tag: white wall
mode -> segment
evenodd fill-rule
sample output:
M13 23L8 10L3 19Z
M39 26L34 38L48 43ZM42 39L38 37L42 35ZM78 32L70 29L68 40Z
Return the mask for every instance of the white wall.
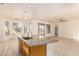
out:
M4 41L9 39L10 36L5 36L6 29L5 28L5 21L9 21L8 20L7 18L0 18L0 41Z
M35 20L32 20L32 35L38 35L38 23L50 24L51 26L50 32L51 31L48 35L46 32L46 29L45 32L46 34L45 35L49 37L50 36L54 36L54 24L48 22ZM46 28L46 27L45 26L45 28Z
M7 39L10 39L13 38L13 36L15 37L16 35L13 33L13 31L11 30L12 29L12 24L11 24L12 22L20 22L20 23L27 22L27 20L29 20L30 19L32 14L31 14L31 11L29 11L29 9L28 9L28 4L26 5L26 4L17 4L16 2L15 4L7 4L6 2L5 4L2 5L0 5L0 41L2 41L2 40L7 40ZM38 21L38 20L34 20L32 21L32 32L33 32L33 35L38 35L38 24L40 22L40 23L49 24L51 25L51 33L48 34L46 34L46 36L54 36L54 25L50 23L47 22L44 22L44 21ZM5 23L5 21L9 21L10 22L10 32L11 32L10 36L5 36L5 24L4 23ZM24 11L28 11L28 12L24 13ZM23 21L19 21L19 20L23 20ZM21 33L21 36L23 33ZM26 21L24 21L25 19ZM18 21L15 21L18 20ZM26 17L24 18L24 17ZM15 20L15 19L17 19ZM30 12L30 13L29 13ZM22 31L23 32L23 31Z
M22 23L25 22L26 19L26 22L27 22L27 20L31 15L29 14L29 10L28 13L24 13L24 11L28 10L28 4L17 4L17 3L15 3L13 4L11 3L11 4L7 4L6 2L5 4L2 5L0 4L0 41L5 41L6 40L12 39L13 37L16 37L16 35L13 33L13 31L12 31L12 24L11 23L13 23L13 22L19 22L19 23ZM5 36L5 21L9 21L10 22L10 35L9 36ZM21 34L23 34L22 32ZM26 17L24 18L24 17ZM23 20L23 21L22 21ZM23 31L22 31L23 32Z
M23 28L24 24L27 24L27 21L19 20L15 20L11 19L13 20L6 18L0 18L0 41L5 41L11 39L16 39L20 34L21 36L25 33L23 33L24 31L24 26ZM21 29L22 32L18 34L19 33L16 33L13 29L13 25L11 25L15 22L20 23L22 26L22 31ZM5 22L8 21L9 23L9 30L10 34L6 36L5 34L6 30Z
M6 18L2 18L0 21L0 41L3 41L11 39L16 39L19 35L24 36L22 35L27 36L27 34L29 30L29 29L28 25L29 21L17 20L11 20ZM32 35L38 36L38 23L50 24L51 26L51 32L49 34L44 34L47 36L45 37L54 36L54 24L53 24L46 22L42 21L32 20L31 24L32 23L31 25L33 26L31 26L32 28L31 27ZM19 34L15 33L15 31L13 29L12 23L15 22L22 24L22 32ZM9 24L10 28L9 26L10 35L8 36L5 35L5 22L8 21L10 22L10 26ZM27 33L25 34L23 33L24 31L23 25L26 24L27 26ZM46 33L46 31L44 32Z
M71 38L77 40L79 39L79 20L71 20L73 21L69 21L62 23L60 23L58 24L59 28L59 35L60 37Z
M2 6L0 3L0 19L2 16L2 18L15 19L15 18L20 19L24 19L24 16L26 16L25 19L28 19L29 14L28 7L28 4L22 3L17 4L19 3L4 3ZM24 11L28 10L26 11L28 11L27 13L24 13Z

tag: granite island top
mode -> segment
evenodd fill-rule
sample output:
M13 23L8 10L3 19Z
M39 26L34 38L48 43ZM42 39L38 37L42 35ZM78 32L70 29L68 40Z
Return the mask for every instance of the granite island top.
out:
M39 40L33 39L26 40L22 38L19 38L25 41L30 47L34 46L47 44L50 43L57 42L58 41L58 37L49 37L51 38L43 39Z

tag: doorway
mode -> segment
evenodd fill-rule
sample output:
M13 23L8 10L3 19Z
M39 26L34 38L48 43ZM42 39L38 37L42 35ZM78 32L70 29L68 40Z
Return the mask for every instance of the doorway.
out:
M55 26L55 36L58 37L58 26Z
M41 23L38 23L38 39L40 40L41 39L45 39L45 24Z

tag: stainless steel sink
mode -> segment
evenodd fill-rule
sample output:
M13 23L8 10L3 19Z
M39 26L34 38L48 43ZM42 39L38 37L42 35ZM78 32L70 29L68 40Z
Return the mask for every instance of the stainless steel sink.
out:
M33 38L27 37L23 37L23 39L28 40Z

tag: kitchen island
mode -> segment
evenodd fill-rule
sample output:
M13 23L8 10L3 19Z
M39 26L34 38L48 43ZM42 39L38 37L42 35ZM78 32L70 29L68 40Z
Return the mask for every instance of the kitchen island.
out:
M26 56L46 56L47 54L47 44L57 42L58 40L58 38L56 37L51 37L46 39L40 40L31 39L27 40L24 39L19 37L19 53L20 51L21 55Z

